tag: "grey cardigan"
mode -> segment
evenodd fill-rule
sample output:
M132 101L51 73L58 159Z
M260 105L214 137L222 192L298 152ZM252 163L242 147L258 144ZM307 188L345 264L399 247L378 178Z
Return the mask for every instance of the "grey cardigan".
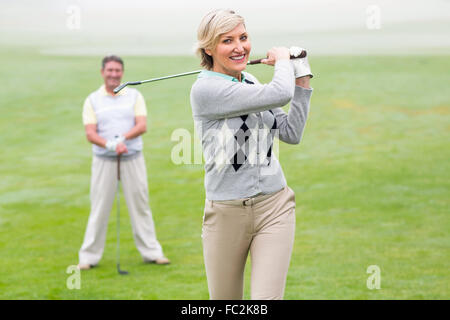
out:
M296 86L293 67L289 60L281 60L276 62L272 81L267 84L260 84L256 78L248 73L242 73L242 83L230 76L209 71L202 72L191 88L191 105L197 132L200 136L205 162L205 179L206 199L211 200L232 200L252 197L257 195L277 192L286 186L286 180L279 162L273 151L275 137L284 142L291 144L299 144L306 124L312 90ZM281 108L291 100L291 108L287 114Z

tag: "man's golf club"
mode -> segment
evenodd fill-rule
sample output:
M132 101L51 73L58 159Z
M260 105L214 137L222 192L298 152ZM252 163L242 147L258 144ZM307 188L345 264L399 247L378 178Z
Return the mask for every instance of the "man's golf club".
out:
M139 85L145 83L153 82L157 81L162 80L179 77L200 73L203 70L197 70L195 71L187 72L173 75L156 78L146 80L131 82L126 82L120 85L113 90L114 93L117 93L125 87L129 85ZM307 52L303 50L298 57L291 56L291 59L302 58L306 57L307 53ZM256 60L252 60L247 63L247 65L249 65L260 64L262 59L258 59Z
M118 273L122 275L126 275L130 272L123 270L120 269L120 155L118 155L117 160L117 175L118 179L117 186L117 254L117 262L117 269Z

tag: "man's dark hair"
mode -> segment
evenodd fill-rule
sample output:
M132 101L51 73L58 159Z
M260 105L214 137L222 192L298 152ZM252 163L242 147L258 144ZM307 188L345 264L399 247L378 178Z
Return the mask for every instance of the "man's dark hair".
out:
M107 55L109 56L105 56L102 61L102 69L104 69L107 62L114 61L119 63L123 66L121 67L124 68L124 63L122 59L119 56L115 55Z

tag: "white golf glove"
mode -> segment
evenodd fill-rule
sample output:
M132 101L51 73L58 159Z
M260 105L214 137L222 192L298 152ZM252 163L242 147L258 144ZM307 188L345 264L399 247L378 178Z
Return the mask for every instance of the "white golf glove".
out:
M122 135L120 135L115 138L107 141L106 146L105 146L108 151L116 152L117 145L124 142L125 141L125 137Z
M295 78L297 78L309 75L312 79L313 75L308 61L308 57L307 56L303 58L299 58L291 59L290 61L294 68ZM298 57L304 49L299 47L293 46L289 49L291 56Z

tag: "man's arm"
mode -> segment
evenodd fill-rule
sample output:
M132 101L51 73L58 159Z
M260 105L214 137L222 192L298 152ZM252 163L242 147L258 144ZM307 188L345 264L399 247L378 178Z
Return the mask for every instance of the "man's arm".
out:
M83 111L82 116L85 129L86 137L89 142L95 144L100 147L105 148L106 146L107 140L98 135L97 130L97 119L90 101L89 97L85 99L83 107Z
M145 116L136 116L135 119L135 125L131 130L124 134L125 139L127 140L135 138L145 133L147 129L146 121L147 117Z
M107 140L98 135L97 130L97 124L86 124L85 127L86 136L88 141L101 147L104 148L106 147ZM134 127L128 132L124 136L126 140L132 139L137 137L146 132L146 116L137 116L136 119L136 123Z
M129 140L137 137L145 133L147 129L146 122L147 124L147 115L146 104L144 98L140 92L137 92L137 97L136 102L134 107L135 117L135 125L131 130L124 134L125 139Z
M108 141L100 136L97 131L97 126L94 112L90 103L89 99L86 99L83 109L83 119L85 123L85 129L87 140L91 143L106 149ZM135 112L137 111L138 114L135 118L135 126L129 131L122 136L127 140L135 138L146 132L146 111L145 102L142 96L139 93L138 101L135 107ZM116 147L116 151L118 154L127 153L128 151L124 143L118 143Z
M91 143L95 144L100 147L105 148L106 148L107 140L98 135L97 130L97 125L95 124L87 124L86 126L85 124L85 129L87 140ZM116 150L115 150L118 155L125 153L129 152L128 151L125 144L124 143L120 143L116 145Z
M106 146L107 140L98 135L97 130L97 125L95 124L86 124L85 127L86 136L88 141L91 143L95 144L100 147L105 148Z
M141 135L146 132L146 116L136 116L135 119L135 125L131 130L124 134L125 141L126 140L127 140L135 138ZM118 154L127 153L128 151L126 146L124 142L120 142L122 143L117 144L116 151Z

